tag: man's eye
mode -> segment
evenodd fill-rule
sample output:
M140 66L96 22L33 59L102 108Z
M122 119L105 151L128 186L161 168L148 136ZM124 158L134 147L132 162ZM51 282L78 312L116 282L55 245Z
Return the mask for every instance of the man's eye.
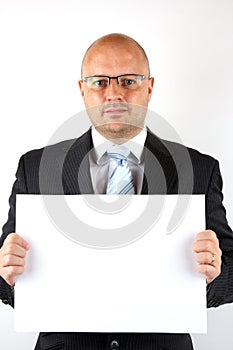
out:
M136 83L136 81L132 79L125 79L122 81L122 85L125 86L129 86L137 84Z
M107 80L101 79L99 79L92 82L93 87L94 86L97 87L106 87L108 83Z

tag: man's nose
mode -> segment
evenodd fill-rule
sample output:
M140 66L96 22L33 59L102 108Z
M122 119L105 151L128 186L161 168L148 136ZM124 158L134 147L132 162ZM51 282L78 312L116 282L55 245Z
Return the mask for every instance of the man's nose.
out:
M107 101L122 101L123 99L123 94L122 87L118 84L117 79L112 79L111 78L110 83L106 88L105 90L106 98Z

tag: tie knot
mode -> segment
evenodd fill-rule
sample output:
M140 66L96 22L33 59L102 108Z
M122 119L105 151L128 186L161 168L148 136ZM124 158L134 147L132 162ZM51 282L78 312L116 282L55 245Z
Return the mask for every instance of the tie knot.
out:
M110 149L108 150L107 151L108 156L117 160L122 160L123 158L125 161L130 153L130 151L127 147L119 145L112 145Z

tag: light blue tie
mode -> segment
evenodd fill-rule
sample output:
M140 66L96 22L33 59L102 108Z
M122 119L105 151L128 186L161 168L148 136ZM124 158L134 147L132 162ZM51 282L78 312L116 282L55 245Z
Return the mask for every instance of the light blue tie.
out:
M106 192L106 194L135 194L134 182L132 174L127 162L127 158L130 152L131 151L124 146L114 145L106 152L110 158L110 164L111 174L110 174Z

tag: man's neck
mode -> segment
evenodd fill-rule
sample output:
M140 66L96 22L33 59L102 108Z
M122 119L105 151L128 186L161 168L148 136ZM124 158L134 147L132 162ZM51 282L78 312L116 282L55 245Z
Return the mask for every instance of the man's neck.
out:
M119 131L108 131L104 130L100 127L96 127L97 132L107 140L114 144L119 144L117 145L123 144L137 136L144 128L144 126L142 127L135 127L130 129L132 130L122 130L118 132Z

